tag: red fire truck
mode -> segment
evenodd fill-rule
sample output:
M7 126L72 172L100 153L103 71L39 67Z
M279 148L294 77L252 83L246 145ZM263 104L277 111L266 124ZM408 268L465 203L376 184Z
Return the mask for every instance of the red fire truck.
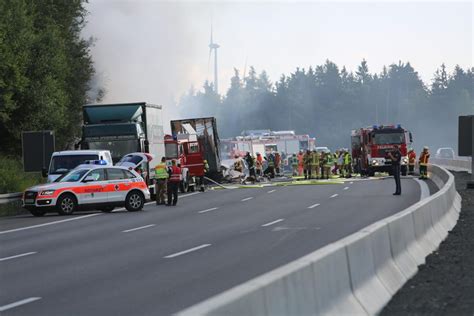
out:
M392 175L391 161L387 154L394 149L394 145L399 145L402 154L401 165L401 174L406 176L407 172L408 159L407 155L408 149L413 141L411 132L399 125L384 125L375 126L353 130L351 134L352 160L355 172L368 176L372 176L377 172L387 172Z
M207 175L212 178L217 179L220 171L219 141L217 133L216 120L212 117L207 118L202 118L179 120L171 121L171 128L173 135L165 135L165 153L168 163L173 159L177 159L182 171L182 181L180 187L181 192L195 191L200 178L206 173L204 160L206 160L209 168Z

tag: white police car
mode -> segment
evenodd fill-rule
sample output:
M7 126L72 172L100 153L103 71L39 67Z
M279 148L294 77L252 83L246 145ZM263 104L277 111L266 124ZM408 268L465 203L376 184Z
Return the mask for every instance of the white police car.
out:
M141 176L129 168L106 165L99 161L97 164L88 164L80 165L68 173L63 175L54 182L31 187L25 190L22 200L24 208L28 210L35 216L42 216L49 211L56 211L62 215L69 215L80 209L98 209L105 212L111 212L116 206L124 206L129 211L137 211L142 210L146 200L150 198L150 193L145 182Z

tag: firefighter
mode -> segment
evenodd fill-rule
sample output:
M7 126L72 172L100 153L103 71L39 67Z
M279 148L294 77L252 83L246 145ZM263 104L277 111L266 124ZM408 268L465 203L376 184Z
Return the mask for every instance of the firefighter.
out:
M351 154L350 154L348 149L346 149L344 155L344 162L345 176L346 178L350 178L352 175L351 176L352 170L352 159Z
M264 158L267 160L267 167L264 172L264 175L271 177L269 178L274 178L275 176L275 157L273 153L268 154L268 158Z
M327 153L324 153L324 158L322 162L323 168L322 178L324 179L324 177L327 179L329 179L331 171L331 167L332 167L334 163L333 159L333 155L329 152L325 152Z
M408 174L410 175L414 175L414 171L416 162L416 153L413 148L410 148L409 153L408 151L409 166L409 170Z
M244 166L243 165L242 159L237 155L235 155L234 158L235 158L234 165L234 170L238 172L243 173Z
M160 163L155 166L155 193L156 205L166 204L165 203L165 197L167 190L167 181L169 177L168 173L166 169L166 158L162 157Z
M292 174L293 176L297 176L298 174L298 159L296 155L296 153L295 153L289 158L290 160L290 162L292 170Z
M313 150L312 154L311 152L311 171L314 177L317 179L320 177L320 166L319 168L320 162L320 157L319 153L316 150Z
M252 182L254 182L258 179L256 178L255 165L255 159L251 156L249 152L248 151L245 157L245 160L248 166L249 172L249 177Z
M257 152L256 163L256 172L257 176L262 176L263 164L263 159L260 153Z
M181 168L177 166L176 165L176 160L172 160L172 165L168 168L168 172L169 176L167 190L167 206L176 205L178 200L178 191L179 185L181 181Z
M334 168L333 170L333 174L336 175L340 172L340 167L341 165L339 160L340 158L340 150L336 150L334 154L332 155Z
M307 150L303 157L304 165L304 178L307 179L311 179L311 171L312 165L311 167L312 159L312 155L310 150Z
M430 155L429 150L429 148L425 146L419 158L419 162L420 168L419 166L420 175L420 179L428 179L427 167L428 165Z
M280 174L281 161L281 157L278 151L277 153L276 151L275 156L275 172L278 177Z
M303 156L303 151L300 150L300 151L297 157L298 161L298 176L302 176L303 174L304 165Z
M208 160L203 160L204 168L204 175L200 176L199 180L200 184L200 191L202 192L206 191L205 190L204 176L208 174L209 170L209 165L207 161Z

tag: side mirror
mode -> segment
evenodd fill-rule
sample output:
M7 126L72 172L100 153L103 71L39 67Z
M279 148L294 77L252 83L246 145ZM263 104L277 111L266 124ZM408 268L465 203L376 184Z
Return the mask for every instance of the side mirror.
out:
M82 182L91 182L95 181L95 178L91 175L87 176Z
M413 139L411 131L409 134L410 143L413 143Z
M42 177L46 178L48 176L47 169L46 168L42 168L41 173L42 173Z

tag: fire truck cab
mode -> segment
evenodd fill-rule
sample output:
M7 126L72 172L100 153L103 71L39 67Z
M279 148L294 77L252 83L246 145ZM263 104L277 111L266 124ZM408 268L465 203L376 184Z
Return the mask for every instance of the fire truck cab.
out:
M182 171L182 180L180 186L180 190L182 193L195 191L199 177L204 176L205 172L205 165L203 155L202 147L197 140L191 140L188 134L179 134L177 138L170 135L165 135L165 152L167 163L167 165L171 165L171 160L176 160Z
M373 176L377 172L388 172L391 176L392 172L392 163L388 155L389 152L393 150L395 145L398 145L402 154L401 165L401 171L402 175L407 175L408 155L408 149L411 145L413 141L411 132L399 125L375 126L353 130L351 134L351 140L353 168L356 172L366 176Z

